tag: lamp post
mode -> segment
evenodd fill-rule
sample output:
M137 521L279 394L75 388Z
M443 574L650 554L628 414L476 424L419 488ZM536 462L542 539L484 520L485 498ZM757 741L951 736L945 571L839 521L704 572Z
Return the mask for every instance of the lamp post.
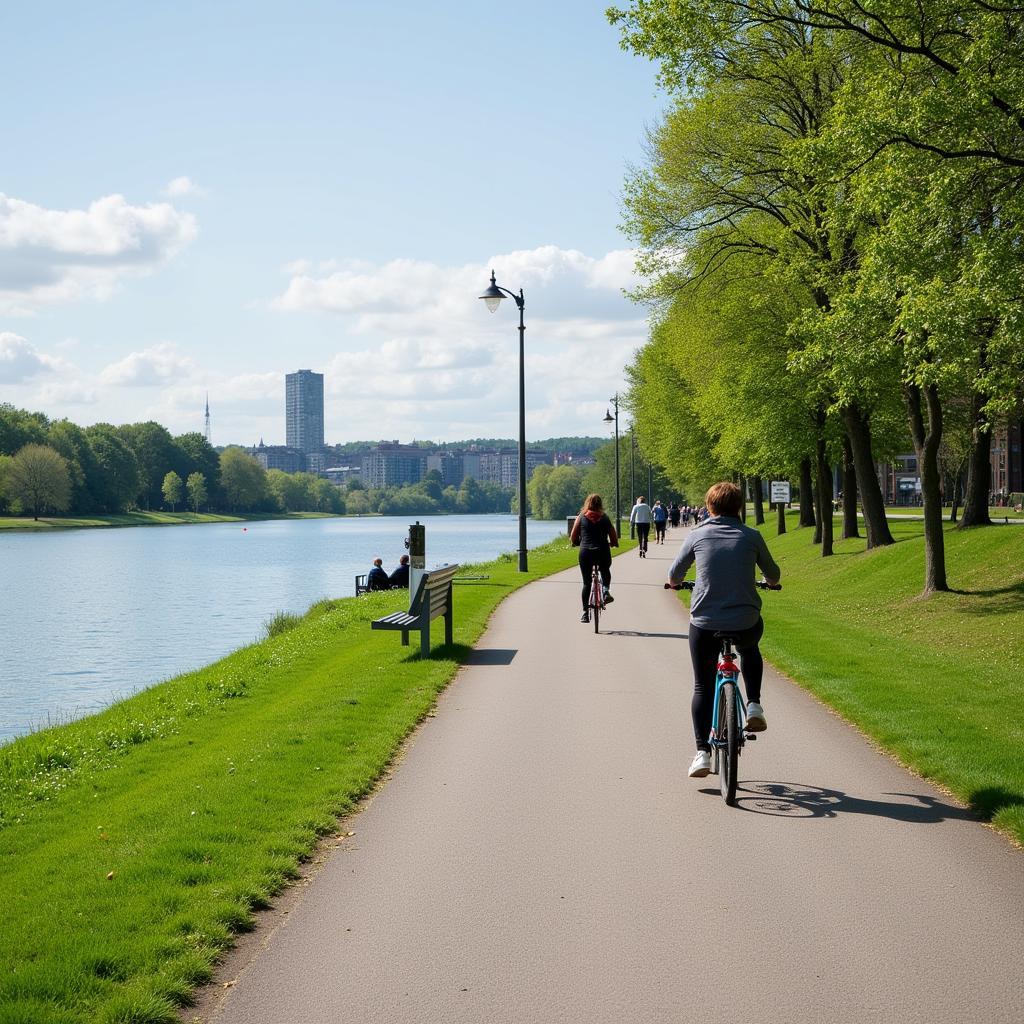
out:
M603 422L610 423L614 422L615 428L615 504L616 532L621 535L620 492L619 447L619 429L618 425L619 407L619 398L617 392L610 400L613 404L615 411L614 417L607 411Z
M527 572L526 479L525 401L524 346L525 325L524 320L524 297L522 289L516 294L497 285L494 273L492 269L490 285L479 298L484 301L489 311L493 313L497 310L501 300L507 296L514 300L519 310L519 441L518 474L519 531L518 566L519 572Z
M634 433L634 425L631 421L630 430L630 492L629 499L631 504L631 508L636 499L635 474L635 455L636 445ZM631 512L631 539L634 535L634 529Z

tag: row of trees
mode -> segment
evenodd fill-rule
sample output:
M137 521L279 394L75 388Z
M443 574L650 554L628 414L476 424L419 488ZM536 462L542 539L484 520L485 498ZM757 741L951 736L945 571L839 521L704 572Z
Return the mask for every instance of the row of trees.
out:
M655 61L675 103L650 137L650 164L631 177L625 195L626 228L639 244L646 284L637 295L655 308L651 338L629 369L629 400L642 447L681 489L729 474L739 478L778 475L796 477L818 506L801 510L826 556L832 553L832 465L843 465L844 535L856 534L859 497L869 547L892 543L874 463L912 442L922 478L926 544L925 591L947 589L941 517L943 464L967 466L962 526L988 523L992 426L1020 412L1024 387L1022 213L1024 170L1024 11L972 0L635 0L608 13L626 48Z

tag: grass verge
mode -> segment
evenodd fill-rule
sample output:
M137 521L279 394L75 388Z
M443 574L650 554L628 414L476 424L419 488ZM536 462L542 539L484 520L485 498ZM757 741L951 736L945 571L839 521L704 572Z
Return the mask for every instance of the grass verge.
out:
M286 884L316 845L376 782L403 740L431 707L483 630L496 604L519 586L574 564L577 553L561 539L530 552L530 573L519 574L514 554L472 569L488 578L456 588L455 643L423 661L390 632L370 632L369 620L404 606L407 594L390 592L316 603L300 621L272 620L267 640L236 652L206 669L162 683L89 718L31 735L0 748L0 1021L4 1024L159 1024L176 1022L193 989L210 978L216 958Z
M42 530L142 526L160 526L205 523L255 521L282 519L330 518L332 513L304 512L277 514L228 514L152 511L139 511L114 514L102 514L74 517L41 517L36 521L30 517L0 516L0 530Z
M784 591L764 598L765 635L760 647L773 664L835 709L922 776L934 780L963 800L980 816L1024 846L1024 728L1017 710L1024 696L1024 526L996 526L945 533L948 578L955 591L922 598L924 554L922 522L890 520L896 544L866 552L864 540L836 541L834 558L822 559L808 529L797 529L795 515L788 518L789 533L776 537L774 517L762 529L783 572Z

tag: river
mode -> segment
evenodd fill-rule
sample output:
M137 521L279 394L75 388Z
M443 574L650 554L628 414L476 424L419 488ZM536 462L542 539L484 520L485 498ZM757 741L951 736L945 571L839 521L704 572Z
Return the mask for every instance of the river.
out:
M389 571L396 566L409 528L406 519L377 517L266 521L182 526L69 530L43 533L0 533L0 618L5 636L0 657L0 743L39 727L80 717L161 680L203 666L263 635L263 626L277 611L303 612L319 598L353 595L355 574L368 572L374 557L381 557ZM513 516L425 516L427 564L486 561L518 547L517 519ZM529 522L528 535L531 548L565 532L565 522Z

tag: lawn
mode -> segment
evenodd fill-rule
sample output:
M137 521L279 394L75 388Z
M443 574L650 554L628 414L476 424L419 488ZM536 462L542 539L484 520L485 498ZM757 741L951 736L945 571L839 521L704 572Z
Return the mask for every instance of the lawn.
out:
M777 538L773 521L762 528L784 574L784 590L765 603L766 634L761 649L776 666L832 706L920 774L944 786L1019 843L1024 844L1024 719L1016 712L1024 700L1024 527L1016 525L946 531L947 572L953 592L920 598L923 581L922 523L903 519L890 522L897 544L867 552L863 540L837 541L835 557L822 559L808 529L796 529L796 515L788 518L789 533Z
M155 686L90 718L33 734L0 748L0 1021L4 1024L141 1024L176 1021L192 990L209 978L216 958L296 873L300 863L379 778L405 737L431 708L502 598L524 583L574 564L577 554L563 538L530 553L531 572L519 574L514 554L471 571L487 578L456 587L455 644L423 661L393 633L371 632L370 620L406 605L406 592L318 602L302 619L277 618L273 636L201 670Z
M329 517L331 513L245 514L234 515L207 513L152 511L137 511L114 514L102 514L73 517L41 517L37 521L30 517L0 516L0 530L49 530L53 529L176 525L195 523L230 522L288 518L314 518Z

